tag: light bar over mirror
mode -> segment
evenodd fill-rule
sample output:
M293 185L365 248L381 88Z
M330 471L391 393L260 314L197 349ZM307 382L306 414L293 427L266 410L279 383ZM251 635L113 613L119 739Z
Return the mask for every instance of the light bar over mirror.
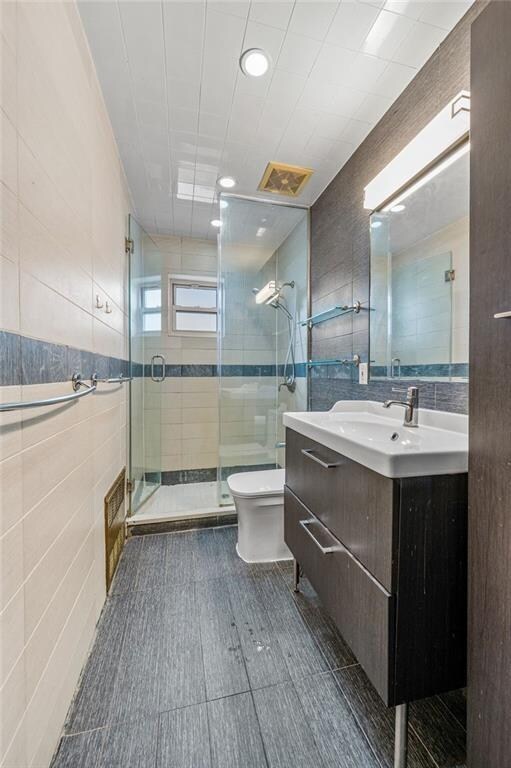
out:
M447 104L387 166L365 187L364 206L367 210L374 211L381 208L394 198L392 205L396 205L398 201L397 197L401 191L412 185L414 181L440 160L468 137L470 126L470 93L462 90L454 99Z

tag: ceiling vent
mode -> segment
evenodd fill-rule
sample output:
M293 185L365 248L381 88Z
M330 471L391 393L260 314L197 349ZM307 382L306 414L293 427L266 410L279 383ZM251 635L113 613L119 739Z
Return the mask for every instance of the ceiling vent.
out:
M312 169L278 163L274 162L270 162L267 166L258 188L261 191L293 197L298 196L313 173Z

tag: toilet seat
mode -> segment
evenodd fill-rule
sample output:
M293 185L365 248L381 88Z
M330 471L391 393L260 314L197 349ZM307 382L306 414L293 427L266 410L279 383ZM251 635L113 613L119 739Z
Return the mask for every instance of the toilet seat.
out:
M227 478L227 483L232 495L245 498L260 497L275 495L283 495L284 491L285 475L285 469L274 469L272 470L266 470L233 474Z

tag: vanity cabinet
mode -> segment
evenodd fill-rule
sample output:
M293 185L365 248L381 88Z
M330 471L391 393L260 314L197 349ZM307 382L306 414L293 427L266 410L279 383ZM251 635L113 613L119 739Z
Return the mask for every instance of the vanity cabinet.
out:
M377 691L388 706L394 706L465 685L466 674L467 474L397 479L387 478L287 427L286 443L285 540L301 568L310 581Z

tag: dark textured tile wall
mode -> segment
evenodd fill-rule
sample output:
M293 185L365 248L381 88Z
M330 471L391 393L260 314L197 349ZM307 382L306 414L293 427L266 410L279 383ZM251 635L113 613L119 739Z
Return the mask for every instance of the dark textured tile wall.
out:
M129 365L128 361L66 346L29 338L17 334L0 331L0 386L41 384L68 381L75 372L81 373L86 380L95 372L101 377L129 375Z
M370 288L370 245L368 216L363 207L364 187L460 90L469 88L470 25L486 4L486 0L478 0L440 46L334 179L311 209L311 293L312 315L339 303L350 303L357 300L368 305ZM312 359L340 358L359 353L366 362L369 354L369 333L368 312L362 312L358 315L345 316L314 327L311 332ZM329 408L336 399L372 399L386 396L396 383L373 383L369 386L359 386L356 369L325 367L314 369L311 375L311 405L313 409ZM468 384L444 382L432 384L420 381L424 406L466 412L468 400Z
M86 380L95 372L101 377L129 376L129 361L120 358L110 357L67 346L29 338L10 332L0 331L0 386L40 384L68 381L75 372L80 372ZM165 369L165 377L214 377L219 375L233 377L283 376L283 366L269 365L231 365L219 367L215 365L178 365L166 364ZM136 377L151 377L151 365L134 362L131 374ZM297 376L302 377L306 376L306 363L298 363L297 368ZM163 373L162 366L155 365L154 374L160 377Z

